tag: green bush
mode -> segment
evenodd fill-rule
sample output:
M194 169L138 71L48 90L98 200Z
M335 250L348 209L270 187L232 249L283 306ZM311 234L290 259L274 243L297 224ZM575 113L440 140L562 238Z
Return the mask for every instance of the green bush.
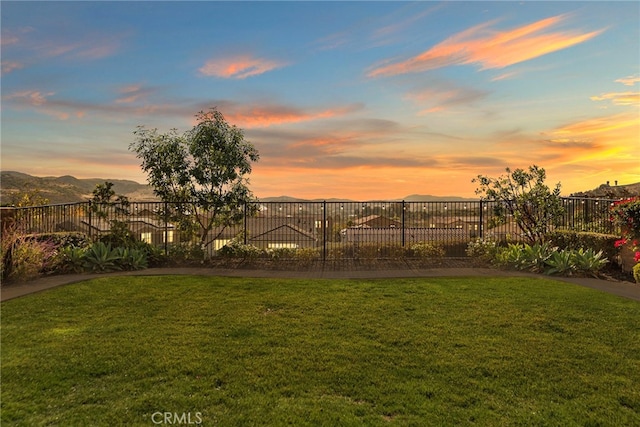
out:
M169 256L165 252L163 248L159 247L143 241L139 241L134 248L145 252L147 256L147 262L149 267L162 267L167 265L169 260Z
M572 275L576 273L583 275L595 275L609 262L601 250L597 252L592 249L559 249L547 243L530 245L526 244L510 244L506 247L498 247L492 264L502 267L551 275L557 274L562 275Z
M92 242L89 236L83 233L77 232L57 232L53 233L44 233L33 237L39 241L47 241L52 243L61 248L66 247L86 248L90 246Z
M558 274L563 275L571 275L576 269L571 250L564 250L562 251L556 251L551 254L550 258L546 261L546 265L545 274L550 275Z
M257 258L264 254L263 250L253 245L249 244L245 244L239 239L233 239L225 245L218 251L218 255L225 258L231 258L252 259Z
M637 263L633 268L633 276L636 282L636 283L640 284L640 263Z
M390 244L384 245L379 247L377 251L377 258L390 259L397 259L404 258L406 254L405 248L400 245L396 244Z
M619 240L619 236L598 233L586 232L580 232L568 230L557 230L547 235L547 240L560 249L569 249L573 250L584 249L592 249L595 251L602 251L604 257L611 259L615 259L617 252L614 246L615 242Z
M499 245L495 240L479 238L469 243L468 244L465 252L467 256L471 257L474 263L478 265L484 265L491 264L495 261L499 249Z
M89 271L94 272L108 272L122 269L119 264L120 259L120 255L117 250L112 249L110 244L106 244L102 242L95 242L86 252L84 259L84 268Z
M126 270L139 270L148 268L147 253L143 250L132 248L119 247L114 249L117 259L116 263L119 269Z
M320 254L319 250L312 248L304 248L300 249L297 249L294 255L294 258L300 265L307 266L311 265L314 261L320 258Z
M266 255L270 257L271 259L275 260L288 259L292 259L295 257L296 249L294 248L270 248L265 250Z
M188 261L193 260L204 260L204 251L200 245L195 243L189 242L179 242L169 246L167 256L169 261L180 262Z
M608 263L608 259L603 256L603 252L601 251L596 252L595 250L590 248L586 250L580 249L573 251L572 256L576 271L586 274L593 274L601 269Z
M407 252L408 256L412 257L425 259L426 258L439 258L444 257L445 253L444 249L436 245L430 243L424 242L420 242L411 244Z
M59 259L58 264L58 271L62 273L80 273L84 271L85 267L85 257L86 249L80 247L70 246L66 246L61 248L58 254Z

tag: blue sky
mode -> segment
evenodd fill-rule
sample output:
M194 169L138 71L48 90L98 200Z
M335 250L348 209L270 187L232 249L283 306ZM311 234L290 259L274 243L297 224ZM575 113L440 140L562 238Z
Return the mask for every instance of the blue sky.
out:
M365 200L402 197L411 194L472 196L475 187L470 180L478 174L499 175L507 166L514 168L537 164L548 170L550 184L561 181L564 194L592 188L608 180L629 183L640 181L640 5L636 2L75 2L1 2L2 17L2 169L35 174L146 180L133 153L128 151L136 126L184 131L192 126L195 113L216 106L258 149L262 157L251 174L251 186L257 196L342 197Z

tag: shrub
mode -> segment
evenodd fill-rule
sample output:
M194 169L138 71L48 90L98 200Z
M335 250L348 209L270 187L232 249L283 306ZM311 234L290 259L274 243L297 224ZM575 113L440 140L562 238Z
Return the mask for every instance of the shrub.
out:
M80 232L56 232L52 233L43 233L33 237L40 241L48 241L54 243L60 248L67 247L86 248L90 246L92 242L88 235Z
M480 238L468 243L465 252L467 256L471 257L473 262L480 265L492 264L496 259L497 253L499 249L498 243L492 239L485 239Z
M22 281L38 277L41 273L50 271L54 269L57 258L57 245L49 240L40 240L32 238L29 236L20 236L14 243L10 250L10 263L8 270L8 279Z
M149 267L161 267L167 265L169 258L165 252L163 248L159 247L143 241L139 241L134 248L145 252L147 256L147 262Z
M129 228L129 224L123 221L113 220L112 219L111 224L110 232L99 237L98 240L113 247L118 247L131 248L136 246L137 242L134 234Z
M229 258L233 258L252 259L260 257L264 252L259 248L253 245L249 244L245 244L238 239L233 239L221 248L217 253L222 257Z
M317 249L311 248L303 248L295 251L294 258L300 265L304 266L308 266L312 264L316 260L320 258L320 253Z
M115 271L121 269L119 264L120 256L118 251L112 249L110 244L106 244L102 242L96 242L86 251L84 265L85 269L94 272L104 272Z
M181 242L170 245L167 256L170 261L182 262L192 260L203 260L205 255L204 256L204 251L200 245L192 242Z
M120 270L138 270L148 268L147 253L143 250L132 248L127 248L119 247L114 250L115 255L117 258L116 264Z
M424 242L418 242L410 245L408 252L409 256L420 258L439 258L444 257L445 253L444 249L436 245L430 243Z
M288 259L292 259L295 257L296 249L292 248L270 248L265 250L266 255L270 257L271 259L275 260Z
M633 276L636 282L636 283L640 284L640 263L637 263L633 268Z
M58 268L61 273L80 273L84 271L85 267L85 255L86 249L80 247L70 246L66 246L61 248L58 254Z
M525 244L522 250L522 255L520 269L535 272L542 272L547 262L553 254L557 252L557 248L552 247L548 241L544 243L531 245Z
M604 256L609 259L614 259L617 253L614 246L619 237L614 235L589 232L580 232L568 230L557 230L547 235L547 239L560 249L569 249L573 250L586 249L590 248L596 251L602 251Z
M391 259L399 259L404 257L406 252L404 247L400 245L394 244L383 245L383 246L379 247L377 252L378 258Z
M574 270L575 272L575 265L572 254L572 251L568 250L564 250L562 251L556 251L552 253L550 257L546 262L546 267L545 274L551 275L556 274L567 275L571 275Z
M604 257L602 251L594 252L596 251L590 248L586 250L579 249L572 252L573 260L576 271L586 274L593 274L593 275L608 263L608 259Z

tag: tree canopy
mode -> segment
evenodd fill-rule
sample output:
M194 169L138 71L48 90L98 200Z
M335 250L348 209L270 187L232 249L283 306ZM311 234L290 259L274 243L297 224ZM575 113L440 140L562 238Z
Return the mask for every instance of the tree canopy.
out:
M167 133L163 134L154 129L147 129L140 125L134 133L136 139L129 147L142 161L141 167L147 173L149 182L160 199L171 204L173 208L172 214L180 222L184 229L190 225L199 231L201 245L209 245L216 237L209 239L209 233L215 226L228 226L241 220L244 209L251 206L255 200L249 188L247 175L251 173L252 163L259 160L259 155L255 147L249 142L245 140L243 131L227 122L222 114L215 107L206 112L201 111L196 114L196 126L181 135L176 129L172 129Z
M533 165L526 170L522 169L511 170L506 168L507 174L494 178L480 175L471 181L480 184L475 193L482 196L486 200L500 202L495 205L494 214L500 223L507 223L508 216L512 218L523 233L525 238L532 243L544 241L547 234L563 217L564 209L560 195L561 184L557 183L552 191L545 183L546 173L543 168Z

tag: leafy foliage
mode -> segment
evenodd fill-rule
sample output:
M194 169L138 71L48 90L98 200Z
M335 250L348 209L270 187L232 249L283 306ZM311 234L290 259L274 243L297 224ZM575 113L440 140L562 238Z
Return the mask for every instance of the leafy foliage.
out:
M244 244L242 240L238 238L234 238L220 249L218 253L221 257L230 258L252 259L260 257L264 252L259 248L253 245L249 244Z
M147 253L143 250L133 248L119 247L114 250L117 257L117 264L120 269L125 270L139 270L144 269L148 267Z
M423 242L411 244L407 252L408 257L427 258L439 258L445 256L445 251L440 247L431 243Z
M596 251L592 249L559 249L548 242L541 244L510 244L506 247L499 247L495 253L493 263L498 266L520 270L546 274L572 275L576 273L583 275L596 275L608 262L602 251Z
M480 195L487 200L498 202L494 207L494 214L498 224L505 224L511 216L529 243L543 242L546 235L554 225L558 225L564 213L564 209L560 195L560 182L552 191L544 182L547 174L543 168L533 165L527 170L517 169L512 172L509 168L506 169L507 175L494 178L480 175L472 181L480 184L475 193Z
M621 228L624 237L628 239L640 239L640 196L619 201L614 203L610 211L611 215L611 219L615 224Z
M254 146L245 140L242 130L227 123L222 114L214 108L207 112L199 112L196 116L197 125L180 136L175 128L168 133L161 134L155 129L150 130L140 127L135 131L136 141L129 146L142 161L141 167L147 173L149 182L154 189L154 193L164 201L171 202L174 209L167 213L171 219L180 225L181 229L199 233L199 242L205 246L210 245L217 236L210 238L209 234L216 227L224 227L240 222L246 209L249 214L258 210L246 178L252 169L251 164L260 158Z
M565 275L570 275L576 268L575 264L573 260L572 251L564 250L566 251L555 251L546 262L547 268L544 273L550 275L556 274Z
M64 246L59 253L59 271L63 273L82 273L85 268L85 255L86 249L72 246Z
M88 250L85 255L85 259L84 268L92 272L107 272L119 270L121 269L118 262L120 259L120 255L117 250L113 250L110 244L106 244L103 242L95 242Z

